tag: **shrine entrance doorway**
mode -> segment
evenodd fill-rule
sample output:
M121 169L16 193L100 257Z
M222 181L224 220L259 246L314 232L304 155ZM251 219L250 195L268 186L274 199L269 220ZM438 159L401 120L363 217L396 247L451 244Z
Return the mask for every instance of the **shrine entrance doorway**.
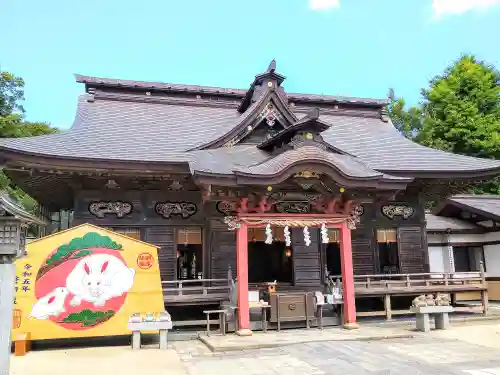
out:
M267 283L275 281L283 285L293 285L293 254L291 247L287 247L284 242L275 241L269 245L263 241L249 241L248 246L248 264L249 284L256 284Z
M323 232L330 228L336 228L339 232L340 251L344 304L344 328L349 329L357 328L354 294L354 282L352 256L351 231L349 224L350 216L338 214L306 214L298 215L284 214L248 213L227 219L228 226L236 230L237 277L238 325L239 329L238 334L242 336L251 335L249 307L249 266L248 259L249 229L256 228L264 228L268 233L272 227L282 228L287 246L291 243L287 235L292 227L304 227L304 240L307 246L308 241L308 228L322 228Z

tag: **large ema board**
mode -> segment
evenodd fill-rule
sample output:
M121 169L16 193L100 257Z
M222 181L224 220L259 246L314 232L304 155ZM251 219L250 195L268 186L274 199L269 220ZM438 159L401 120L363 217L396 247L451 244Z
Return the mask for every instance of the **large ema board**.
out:
M85 224L33 241L27 245L27 257L21 259L16 262L15 296L13 318L13 338L20 334L28 334L31 340L108 336L130 334L128 327L128 320L132 314L149 312L156 313L164 311L164 306L158 262L157 247L89 224Z

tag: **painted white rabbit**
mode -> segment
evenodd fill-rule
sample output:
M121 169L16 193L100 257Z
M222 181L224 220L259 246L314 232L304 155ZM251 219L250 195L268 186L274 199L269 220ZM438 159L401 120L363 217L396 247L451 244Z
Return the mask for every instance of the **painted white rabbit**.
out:
M73 306L78 306L83 301L91 302L96 306L103 306L110 298L121 296L131 288L133 284L135 273L135 269L127 267L125 263L118 258L108 254L95 254L86 257L79 261L75 267L68 276L66 280L66 286L73 297L70 303Z
M45 320L52 316L57 316L64 312L65 312L64 304L67 297L69 293L68 289L64 287L56 287L53 291L42 297L34 304L31 312L28 318L31 318L41 320Z

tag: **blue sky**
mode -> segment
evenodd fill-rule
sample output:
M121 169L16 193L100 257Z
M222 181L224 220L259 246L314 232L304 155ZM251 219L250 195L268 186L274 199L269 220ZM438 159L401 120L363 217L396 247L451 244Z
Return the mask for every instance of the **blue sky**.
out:
M77 95L83 91L83 85L75 83L73 73L104 77L247 88L256 74L264 70L272 58L276 59L279 72L288 77L284 84L287 91L385 98L390 86L412 103L420 101L420 90L435 75L463 53L472 53L500 68L500 0L256 0L246 1L224 0L147 0L143 1L111 0L48 0L42 1L20 0L0 0L0 23L4 32L0 53L0 68L22 76L26 82L26 100L27 120L47 121L61 128L69 128L74 118Z

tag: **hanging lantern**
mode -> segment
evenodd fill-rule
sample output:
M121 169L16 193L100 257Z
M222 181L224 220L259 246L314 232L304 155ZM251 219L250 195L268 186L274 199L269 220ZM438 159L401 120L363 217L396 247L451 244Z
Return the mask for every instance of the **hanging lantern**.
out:
M285 251L285 256L289 258L290 256L291 258L292 252L290 248L286 248Z
M287 247L291 246L291 242L290 231L288 226L285 226L284 229L284 234L285 244Z
M273 233L270 224L267 224L265 230L266 237L265 242L267 244L272 244L273 240Z
M306 246L310 246L311 242L310 236L309 229L306 225L303 230L304 238L304 242Z
M322 243L326 243L325 244L329 243L328 230L326 227L327 226L323 223L321 226L321 231Z

